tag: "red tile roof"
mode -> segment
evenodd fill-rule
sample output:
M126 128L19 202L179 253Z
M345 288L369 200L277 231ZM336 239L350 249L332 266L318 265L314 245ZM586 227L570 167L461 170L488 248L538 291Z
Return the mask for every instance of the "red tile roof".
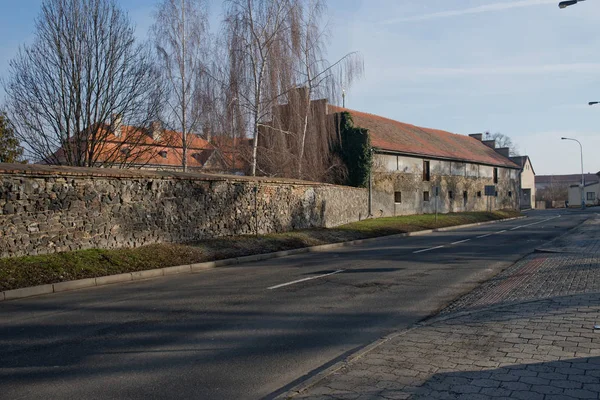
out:
M109 160L117 164L127 157L116 153L119 149L125 149L129 147L135 152L134 164L148 166L180 168L182 164L183 155L182 142L182 133L170 130L163 130L159 140L154 140L149 130L125 125L121 127L121 135L117 136L110 132L110 126L106 125L102 128L106 131L102 134L104 141L98 160L100 162L105 162ZM191 168L202 168L212 154L216 151L215 147L205 140L195 134L188 134L187 139L188 144L187 159L187 165ZM65 151L61 148L56 152L55 157L62 161Z
M329 105L329 112L337 113L346 111L351 114L355 126L368 129L371 139L371 145L376 149L380 150L435 158L450 159L511 168L518 168L518 165L498 153L475 138L435 129L419 127L371 114Z

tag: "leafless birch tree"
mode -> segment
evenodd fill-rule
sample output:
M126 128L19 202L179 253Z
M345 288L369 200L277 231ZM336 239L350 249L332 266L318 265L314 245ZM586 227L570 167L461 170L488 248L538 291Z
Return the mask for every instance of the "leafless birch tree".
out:
M22 47L15 58L9 63L9 77L4 83L7 99L7 110L14 125L16 134L33 160L77 166L122 165L135 164L147 147L136 145L144 140L143 130L158 113L158 83L151 58L144 47L135 43L133 29L129 19L113 0L45 0L36 23L35 38L32 45ZM127 137L115 140L114 133L107 124L111 117L121 115L130 125L143 128L126 131Z
M241 74L234 79L238 79L236 96L243 110L248 113L253 137L251 160L251 175L256 175L257 167L257 150L259 138L260 126L265 123L273 107L288 88L279 87L281 80L278 75L284 70L282 66L289 62L285 54L287 43L290 38L291 28L290 19L293 15L295 4L293 0L227 0L226 7L225 29L230 38L231 58L237 65L237 72Z
M307 136L312 135L320 135L321 137L313 137L313 150L321 150L308 166L318 170L321 165L314 165L327 159L329 151L329 142L332 138L327 137L323 121L319 120L321 116L315 116L311 101L314 97L334 101L344 89L348 89L356 79L362 76L364 68L362 57L358 52L350 52L332 64L326 59L326 52L330 33L327 23L327 8L325 0L303 0L298 3L295 10L298 16L293 19L292 39L289 41L295 61L293 67L295 86L303 88L299 105L291 101L293 115L301 120L300 127L297 154L297 178L303 178L303 167L306 162L305 155Z
M187 171L188 133L198 132L201 128L203 113L205 118L210 115L211 110L206 106L211 104L207 97L210 93L210 87L207 86L204 62L210 42L208 36L208 26L206 0L163 0L158 6L152 31L152 36L157 50L163 77L167 84L167 91L164 99L167 105L166 124L176 130L182 130L182 170Z

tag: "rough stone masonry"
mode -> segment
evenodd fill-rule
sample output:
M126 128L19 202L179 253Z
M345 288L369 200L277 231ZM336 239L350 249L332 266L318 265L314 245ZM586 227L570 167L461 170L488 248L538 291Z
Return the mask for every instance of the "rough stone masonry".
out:
M364 189L288 180L235 177L154 171L79 168L32 165L0 164L0 257L41 254L80 249L131 247L164 242L183 243L221 236L272 233L312 227L331 227L359 220L367 216L368 194Z

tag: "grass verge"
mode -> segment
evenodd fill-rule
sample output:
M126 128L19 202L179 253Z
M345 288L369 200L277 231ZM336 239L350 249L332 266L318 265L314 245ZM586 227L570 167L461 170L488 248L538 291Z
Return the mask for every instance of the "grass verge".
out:
M244 256L375 237L452 226L510 218L522 215L515 211L495 211L446 214L438 216L437 223L433 214L373 219L358 222L330 229L312 229L283 233L254 236L229 237L206 240L196 243L182 245L174 244L162 244L150 245L132 249L128 248L108 250L97 249L83 250L45 255L18 257L0 259L0 291L86 278L90 278L123 273Z

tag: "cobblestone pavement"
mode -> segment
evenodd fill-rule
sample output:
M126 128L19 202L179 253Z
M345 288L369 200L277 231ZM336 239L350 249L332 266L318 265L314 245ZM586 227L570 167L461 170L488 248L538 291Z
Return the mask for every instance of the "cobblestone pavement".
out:
M551 243L541 251L528 256L476 290L455 302L439 316L413 329L392 336L325 379L293 398L298 399L594 399L600 399L600 330L594 330L594 325L600 321L600 218L595 218Z

